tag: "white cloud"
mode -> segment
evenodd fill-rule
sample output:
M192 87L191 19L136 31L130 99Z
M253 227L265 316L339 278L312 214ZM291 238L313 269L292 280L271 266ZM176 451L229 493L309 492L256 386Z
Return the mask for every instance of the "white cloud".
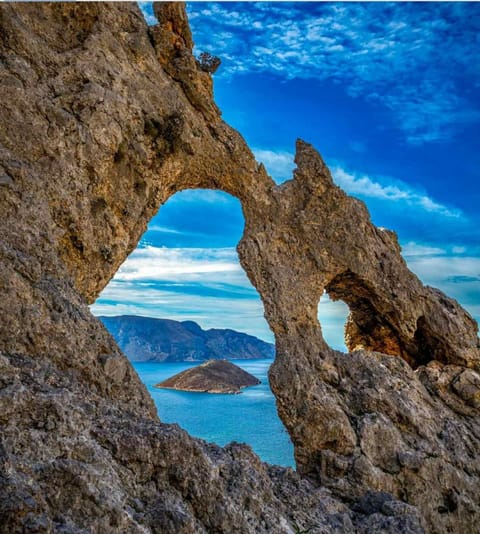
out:
M334 166L331 170L336 183L348 193L362 197L379 199L387 201L400 202L419 208L427 212L434 213L451 218L459 218L463 215L460 210L446 207L430 198L427 194L417 191L407 184L398 180L393 183L381 183L379 179L373 179L368 176L350 172L348 172L340 166ZM385 177L382 181L388 181Z
M152 4L152 2L138 2L138 4L141 10L148 25L153 25L158 24L158 20L157 19L153 13Z
M195 232L183 230L179 230L175 228L167 226L157 225L158 224L153 224L148 226L148 231L158 232L160 233L179 236L188 236L193 237L197 236L199 237L208 235L200 232ZM143 244L148 244L147 242Z
M424 280L429 284L434 283L442 283L450 280L456 277L461 277L478 278L480 275L480 257L472 256L453 256L445 254L441 255L420 255L410 256L404 254L410 267Z
M271 342L272 335L263 316L263 306L259 296L254 290L240 266L234 249L171 249L148 246L135 251L126 261L92 307L92 311L97 315L113 315L128 314L196 321L204 328L230 328L246 332Z
M153 231L170 234L179 235L183 234L183 232L176 229L175 228L167 227L159 225L149 225L148 229L149 231Z
M477 321L480 321L480 257L454 257L445 255L443 256L434 256L414 257L406 258L409 268L418 275L423 282L433 287L437 287L449 296L456 299L469 313L475 317Z
M416 190L404 182L385 177L379 178L373 178L360 173L347 171L340 165L333 165L331 171L335 182L350 195L395 202L401 202L429 213L434 213L449 218L462 218L462 212L458 209L447 207L434 200L423 192ZM279 183L291 178L295 166L293 153L281 150L267 150L256 148L253 151L257 160L264 164L269 174Z
M250 284L239 264L236 252L234 248L213 249L156 247L148 245L134 251L120 268L113 280L123 281L141 280L146 281L162 281L203 282L220 281L234 285L243 285Z
M446 250L442 248L438 247L431 246L419 244L415 242L411 241L402 246L402 254L404 257L419 256L428 256L445 254Z
M128 314L196 321L204 328L230 328L246 332L272 342L272 335L263 316L263 305L240 266L234 249L171 249L148 246L134 252L127 260L93 306L92 311L97 315L113 315ZM480 258L475 256L452 256L447 252L461 249L466 252L465 247L450 246L442 248L408 241L403 247L403 252L410 269L418 275L424 283L437 287L460 302L478 320L480 316ZM332 302L326 295L320 300L319 317L326 340L333 347L343 351L343 330L348 308L341 302Z
M278 183L292 178L292 174L293 170L296 166L294 162L294 155L287 151L274 151L257 148L253 148L252 150L257 160L258 161L264 164L267 171Z
M304 5L246 3L241 6L228 4L209 4L208 10L194 4L189 4L189 11L193 14L192 27L198 50L209 50L226 60L217 76L228 76L248 72L269 72L290 78L337 80L350 96L364 98L383 105L392 112L394 119L410 143L417 144L448 139L458 130L480 120L479 102L469 96L464 84L473 88L480 85L478 34L479 7L475 4L423 3L320 3ZM218 34L231 34L219 42Z
M210 204L225 204L231 202L233 197L223 191L219 191L208 189L188 189L175 193L168 201L169 205L175 202L188 203L198 203L200 202Z

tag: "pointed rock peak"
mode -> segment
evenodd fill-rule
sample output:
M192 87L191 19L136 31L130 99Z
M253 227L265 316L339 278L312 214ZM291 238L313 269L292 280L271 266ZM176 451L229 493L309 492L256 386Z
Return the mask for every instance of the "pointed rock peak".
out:
M186 11L186 7L184 2L154 2L153 7L154 14L156 16L160 26L177 35L183 41L182 43L188 50L192 51L193 47L193 40L191 31L188 22Z
M296 146L295 162L298 168L294 171L295 179L317 185L329 186L333 186L334 183L329 170L318 151L310 144L300 139L297 139Z

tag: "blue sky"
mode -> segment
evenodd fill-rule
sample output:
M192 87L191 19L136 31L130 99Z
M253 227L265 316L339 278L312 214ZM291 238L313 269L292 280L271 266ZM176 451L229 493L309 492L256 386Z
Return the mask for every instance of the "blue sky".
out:
M480 227L478 182L480 165L480 3L221 3L199 2L187 4L197 53L208 51L222 58L222 64L214 77L216 99L225 120L240 131L277 183L292 177L294 141L299 137L313 144L326 160L337 183L349 193L366 201L375 223L397 231L409 266L427 284L437 286L458 300L479 320L480 316ZM113 314L126 313L195 320L205 327L231 327L271 340L260 300L239 266L235 248L243 229L243 218L238 201L220 192L197 191L175 194L152 221L138 249L128 259L93 307L94 313ZM331 345L341 348L346 307L322 297L321 322ZM148 23L154 23L150 4L141 4Z

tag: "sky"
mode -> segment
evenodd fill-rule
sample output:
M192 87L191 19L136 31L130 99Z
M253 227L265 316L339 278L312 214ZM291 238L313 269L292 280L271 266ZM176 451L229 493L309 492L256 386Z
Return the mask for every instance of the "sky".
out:
M278 184L292 177L295 139L301 138L315 146L328 164L335 180L346 192L365 201L376 224L396 231L409 267L427 284L436 286L459 301L476 319L480 320L480 223L478 182L480 165L480 3L345 3L325 2L277 3L195 2L187 5L197 55L205 50L221 58L222 64L214 76L215 98L226 121L238 130ZM132 314L196 321L203 327L234 328L272 341L261 302L239 265L235 247L241 237L244 223L238 200L216 191L186 191L171 197L152 220L137 249L128 258L93 307L94 313L107 315ZM332 303L325 295L318 309L326 340L335 348L343 349L343 327L348 308L341 303ZM148 24L155 23L150 3L140 3Z

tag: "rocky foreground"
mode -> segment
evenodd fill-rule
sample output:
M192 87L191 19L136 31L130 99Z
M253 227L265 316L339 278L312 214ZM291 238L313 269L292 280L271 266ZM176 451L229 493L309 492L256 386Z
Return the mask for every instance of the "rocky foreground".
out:
M236 394L241 393L241 390L246 387L261 384L260 380L231 362L224 360L210 360L202 364L193 368L181 372L160 383L155 385L155 387L165 389L172 389L182 391L226 394Z
M192 321L178 321L136 316L99 317L127 357L132 361L170 362L175 361L203 361L211 359L240 359L273 358L274 354L274 346L250 335L229 329L214 329L204 330L196 323Z
M278 187L257 162L239 134L223 122L212 96L212 80L192 56L193 41L182 4L156 4L159 25L148 28L136 4L78 3L0 3L0 212L2 216L0 256L0 524L1 532L196 533L290 533L307 529L312 533L474 533L480 523L480 357L477 324L459 304L434 288L426 287L406 267L394 232L374 227L364 204L344 194L334 183L322 158L309 144L298 141L294 178ZM176 426L161 424L144 385L101 322L88 309L139 240L153 214L172 194L188 188L222 189L241 200L246 228L238 247L240 262L263 299L266 318L276 338L276 357L269 376L280 416L294 443L298 472L262 463L249 447L236 444L221 448L193 438ZM350 306L346 355L328 348L317 319L318 303L324 291Z

